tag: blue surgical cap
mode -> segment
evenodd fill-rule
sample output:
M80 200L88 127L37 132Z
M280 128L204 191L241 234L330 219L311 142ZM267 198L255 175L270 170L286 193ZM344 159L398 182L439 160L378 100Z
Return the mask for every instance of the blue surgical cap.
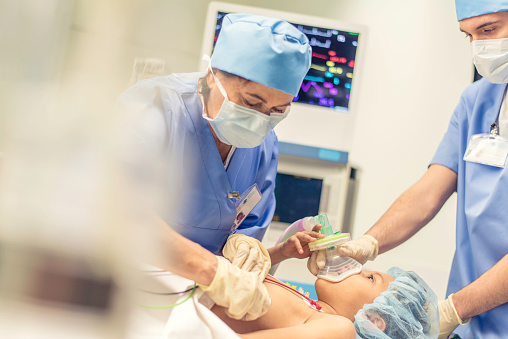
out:
M458 21L472 17L486 14L499 12L504 11L508 11L508 1L504 0L455 0L456 10Z
M380 294L372 304L366 304L355 316L355 327L359 338L379 339L400 338L415 338L424 339L437 338L439 333L439 317L437 296L423 280L414 272L402 270L393 266L387 273L396 279L389 284L388 289ZM376 326L376 318L381 318L384 322L383 330Z
M243 14L229 14L224 17L221 30L211 58L211 66L261 84L287 93L296 96L303 80L310 67L311 61L311 48L307 37L295 27L285 21L279 19L255 15Z

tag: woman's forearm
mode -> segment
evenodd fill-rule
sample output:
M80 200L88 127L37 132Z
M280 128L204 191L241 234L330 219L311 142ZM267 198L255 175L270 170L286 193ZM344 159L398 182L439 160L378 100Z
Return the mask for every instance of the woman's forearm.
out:
M215 276L218 264L217 259L215 255L198 244L184 237L175 231L169 226L159 217L157 217L157 227L163 239L163 245L167 250L157 266L169 270L174 273L188 279L193 280L200 284L206 285L210 285Z

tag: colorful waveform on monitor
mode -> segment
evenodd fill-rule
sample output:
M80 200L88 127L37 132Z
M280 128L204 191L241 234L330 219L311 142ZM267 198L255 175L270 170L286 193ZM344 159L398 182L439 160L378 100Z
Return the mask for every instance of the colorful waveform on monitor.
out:
M302 85L298 94L293 100L295 102L326 107L336 111L349 112L350 94L354 72L359 33L298 24L292 24L307 36L312 47L312 57L311 66L303 81ZM227 13L219 12L217 18L215 41L216 41L221 28L223 18Z
M310 69L303 82L299 94L293 101L303 103L328 107L335 110L342 111L348 111L351 87L354 72L356 52L358 44L358 33L301 25L295 25L300 31L308 36L312 49L312 63Z

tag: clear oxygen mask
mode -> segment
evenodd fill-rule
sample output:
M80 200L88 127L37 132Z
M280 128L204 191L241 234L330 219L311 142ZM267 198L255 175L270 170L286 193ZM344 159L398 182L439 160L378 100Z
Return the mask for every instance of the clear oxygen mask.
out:
M336 246L347 242L351 240L349 233L334 232L332 227L329 223L326 214L322 214L317 217L322 227L320 231L325 237L309 244L309 248L311 251L326 250L326 261L325 266L318 271L317 277L323 279L333 282L339 282L352 275L360 273L362 269L362 265L352 258L345 256L341 256L337 253Z

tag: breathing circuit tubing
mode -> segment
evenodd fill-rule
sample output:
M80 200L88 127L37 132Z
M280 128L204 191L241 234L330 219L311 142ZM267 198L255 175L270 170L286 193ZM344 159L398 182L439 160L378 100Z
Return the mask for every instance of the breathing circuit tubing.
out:
M275 245L285 241L290 237L296 233L306 231L311 231L315 225L319 224L318 216L311 216L309 217L305 217L296 221L289 226L278 239ZM280 264L276 264L270 269L269 273L273 276L277 269Z

